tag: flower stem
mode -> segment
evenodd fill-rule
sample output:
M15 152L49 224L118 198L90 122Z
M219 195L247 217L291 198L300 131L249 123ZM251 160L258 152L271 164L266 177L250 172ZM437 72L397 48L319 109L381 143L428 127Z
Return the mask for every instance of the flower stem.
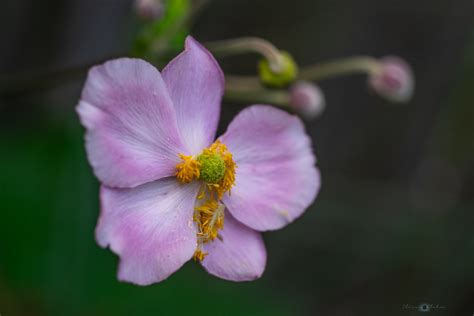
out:
M284 67L280 51L270 42L261 38L255 37L244 37L240 38L211 42L209 42L204 44L214 55L223 57L233 55L250 52L256 52L262 55L269 63L272 70L277 73L281 72Z
M301 69L298 79L305 80L319 80L344 75L362 73L368 73L368 74L376 72L380 69L380 64L377 59L369 56L353 56L353 57L337 59L336 60L315 64Z
M275 90L264 88L260 83L258 77L228 75L226 78L226 83L224 99L228 101L242 103L260 103L269 104L282 107L288 107L290 99L288 92L285 90Z
M226 75L225 77L226 85L226 89L228 88L232 90L242 91L246 91L263 90L264 88L261 83L258 77L254 76L232 75Z

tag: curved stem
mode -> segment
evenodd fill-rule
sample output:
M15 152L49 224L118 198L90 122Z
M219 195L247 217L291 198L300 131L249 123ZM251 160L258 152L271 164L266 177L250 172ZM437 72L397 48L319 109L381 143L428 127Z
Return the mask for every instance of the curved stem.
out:
M261 85L257 77L247 76L240 76L230 75L226 77L226 83L224 99L230 101L241 103L259 103L270 104L276 106L285 107L289 107L290 98L288 92L285 90L275 90L267 89Z
M264 88L261 83L259 78L255 76L232 75L225 75L226 88L230 88L231 90L244 91L251 91L260 90L264 89Z
M257 52L267 59L272 70L278 73L283 69L281 53L273 44L266 40L256 37L244 37L232 39L205 43L204 45L214 54L220 56L227 56L250 52Z
M380 67L380 64L377 59L369 56L355 56L353 57L337 59L332 61L316 64L300 69L299 79L306 80L319 80L343 75L361 73L373 73L379 71Z
M310 80L315 81L338 76L360 73L365 73L370 74L379 71L381 66L378 60L372 57L366 56L353 56L355 57L344 58L322 63L318 63L301 69L297 80ZM247 91L255 92L256 90L275 91L263 88L258 77L254 76L246 76L226 75L227 86L231 87L232 92L233 91L237 90L242 92Z

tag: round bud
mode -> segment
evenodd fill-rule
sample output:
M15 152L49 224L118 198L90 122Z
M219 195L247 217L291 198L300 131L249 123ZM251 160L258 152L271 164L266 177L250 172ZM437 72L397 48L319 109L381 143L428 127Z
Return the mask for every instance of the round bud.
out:
M304 81L298 81L290 87L290 104L291 108L301 115L307 119L312 119L317 117L324 111L325 105L325 98L323 93L321 89L316 85L310 82Z
M261 60L258 65L258 70L259 76L263 84L267 85L266 86L279 88L287 86L294 81L297 75L298 71L298 67L296 63L290 54L286 52L282 51L280 54L280 63L276 65L272 64L266 59Z
M135 0L135 8L138 15L142 18L146 20L152 21L158 19L162 17L164 12L164 8L163 1L161 0Z
M380 59L380 66L370 74L368 81L369 86L379 95L391 101L398 102L406 102L410 100L413 94L414 88L414 76L410 66L405 61L398 57L392 56L388 56Z
M226 166L225 168L225 163L221 156L217 154L211 153L203 153L197 157L197 160L200 164L200 179L208 183L213 183L213 184L217 183L222 180L225 174Z

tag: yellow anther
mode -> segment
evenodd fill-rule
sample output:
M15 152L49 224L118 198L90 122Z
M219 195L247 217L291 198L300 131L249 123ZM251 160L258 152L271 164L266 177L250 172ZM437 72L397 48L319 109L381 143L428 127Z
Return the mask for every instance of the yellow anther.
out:
M197 261L202 261L208 253L204 252L200 249L197 249L194 254L193 257L194 260Z
M217 199L221 200L225 192L229 192L235 183L235 170L237 166L233 160L232 154L228 150L226 145L217 140L209 148L204 150L203 152L207 151L208 152L220 155L224 162L225 166L225 172L223 177L221 181L211 186L210 190L215 192L217 195Z
M188 183L194 180L201 180L203 183L197 197L197 205L194 212L193 219L197 227L197 231L198 245L193 257L197 261L202 261L208 253L202 252L202 245L212 241L220 237L219 232L224 226L224 206L220 201L226 193L230 194L231 189L235 183L235 171L237 167L232 156L225 145L218 140L210 146L202 151L202 153L195 158L193 156L179 155L182 161L176 167L176 174L177 180L181 183ZM223 175L214 177L209 176L201 177L202 173L200 167L204 168L199 161L200 156L205 158L218 156L221 160L220 164L224 163L225 169ZM211 164L207 163L214 168L215 163ZM211 178L212 182L205 181Z
M182 162L176 165L176 175L178 182L183 183L188 183L199 178L200 174L200 163L191 156L187 156L179 153L179 157L181 158Z

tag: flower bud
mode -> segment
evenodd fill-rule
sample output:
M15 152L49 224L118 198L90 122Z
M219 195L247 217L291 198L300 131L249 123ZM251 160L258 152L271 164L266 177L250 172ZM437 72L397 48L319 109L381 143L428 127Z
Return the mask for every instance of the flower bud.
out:
M318 117L323 111L325 107L325 100L324 95L321 89L316 85L310 82L304 81L298 81L290 87L290 104L291 108L301 115L307 119L312 119Z
M281 69L275 69L275 65L271 64L267 59L264 59L259 62L258 67L259 76L263 84L267 86L272 87L279 88L287 86L294 81L297 75L298 71L298 67L296 63L290 54L286 52L282 51L279 55L280 62L277 66Z
M135 0L135 8L138 15L143 19L152 21L161 18L164 12L164 8L163 1L161 0Z
M411 68L405 61L398 57L392 56L388 56L380 59L380 67L371 73L369 77L368 83L371 89L372 89L381 96L393 102L406 102L410 100L413 94L414 88L414 76Z

